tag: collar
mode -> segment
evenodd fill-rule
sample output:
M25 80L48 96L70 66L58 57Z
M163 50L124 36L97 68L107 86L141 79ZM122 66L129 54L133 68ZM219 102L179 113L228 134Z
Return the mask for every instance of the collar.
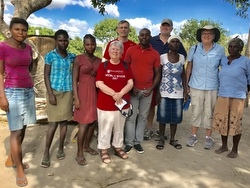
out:
M144 49L142 48L141 47L140 43L136 45L138 49L145 50L152 50L153 48L151 44L149 44L149 47Z

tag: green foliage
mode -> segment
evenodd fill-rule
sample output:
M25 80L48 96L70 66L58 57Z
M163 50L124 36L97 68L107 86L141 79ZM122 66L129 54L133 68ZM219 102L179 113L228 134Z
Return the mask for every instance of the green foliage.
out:
M119 20L115 18L111 18L109 19L105 19L96 24L95 23L93 35L99 40L104 43L106 43L113 39L117 37L117 35L116 28L119 21Z
M105 9L105 5L108 4L115 4L120 0L91 0L91 4L92 4L94 8L98 8L99 9L99 13L103 14L102 15L106 12Z
M52 36L54 35L55 31L51 29L44 27L36 27L30 26L28 31L28 35L36 35L36 30L37 30L39 31L39 35Z
M130 28L129 39L136 43L139 43L138 34L136 32L135 28L130 26Z
M248 0L223 0L231 4L236 7L237 10L236 15L237 15L243 18L248 18L249 14L248 16L248 9L250 6L250 1Z
M75 38L70 40L68 48L68 52L69 51L76 54L77 55L82 54L80 53L84 53L83 42L81 38L79 37L75 37ZM103 54L102 55L103 51L103 46L101 46L97 45L96 50L94 54L95 55L98 57L102 58Z
M5 38L0 32L0 41L3 41Z
M83 54L83 42L81 38L79 37L75 37L75 38L70 40L68 48L69 51L76 54L77 55L81 54L82 52Z
M105 19L96 24L95 23L93 35L99 40L105 44L106 44L110 41L116 38L117 38L118 35L117 34L116 29L119 22L119 20L115 18L109 18ZM130 26L130 28L129 39L135 42L138 42L138 39L135 28L134 28Z
M219 29L221 33L221 36L219 42L222 46L226 47L227 46L228 36L229 32L221 27L222 23L215 22L211 20L201 20L199 21L195 19L190 19L192 20L189 20L181 27L179 35L183 40L184 46L187 50L188 49L192 46L197 43L196 37L196 33L197 29L204 27L206 25L211 25Z
M94 54L96 56L100 58L104 57L103 56L103 54L104 46L102 45L97 45L96 50Z

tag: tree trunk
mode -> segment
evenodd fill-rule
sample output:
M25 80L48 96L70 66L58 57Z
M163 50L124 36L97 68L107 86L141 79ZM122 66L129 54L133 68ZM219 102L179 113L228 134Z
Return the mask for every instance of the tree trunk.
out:
M26 19L34 12L43 8L49 5L52 1L53 0L12 0L11 2L15 8L14 11L14 17L20 17Z
M45 7L49 5L52 1L53 0L12 0L11 3L13 4L14 8L14 12L13 17L20 17L26 20L32 13ZM0 21L0 31L6 38L10 37L8 26L9 25L5 23L3 19L3 14L4 10L2 8L1 13L2 15ZM4 6L2 1L2 7Z
M250 58L250 27L249 29L248 40L246 46L246 48L245 55Z
M43 74L44 61L42 56L38 49L32 42L27 39L26 42L32 47L34 64L33 69L31 72L33 77L34 85L36 93L36 97L45 97L45 87L44 83ZM13 4L14 8L14 12L13 17L18 17L22 18L26 20L32 13L45 7L49 5L52 1L53 0L11 0L12 5ZM4 5L2 0L1 3L1 10L0 27L0 31L6 38L10 38L9 27L3 19Z
M245 55L246 56L250 58L250 28L249 31L248 38L246 46ZM249 92L246 98L245 104L245 108L246 107L250 106L248 105L249 101Z

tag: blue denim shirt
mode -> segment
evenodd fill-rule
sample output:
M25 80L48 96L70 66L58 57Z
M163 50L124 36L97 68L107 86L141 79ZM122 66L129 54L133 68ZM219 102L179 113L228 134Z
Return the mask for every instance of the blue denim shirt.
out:
M220 45L216 43L214 43L211 49L207 52L206 53L204 49L202 43L198 43L195 51L195 45L190 48L187 59L188 61L193 63L192 71L191 74L189 82L189 86L196 89L203 90L217 90L219 85L219 80L218 75L220 63L222 58L225 57L225 52L224 48Z

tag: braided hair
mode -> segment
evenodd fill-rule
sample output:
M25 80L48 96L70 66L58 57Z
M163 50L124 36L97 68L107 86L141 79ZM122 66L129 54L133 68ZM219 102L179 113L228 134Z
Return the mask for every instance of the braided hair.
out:
M96 43L96 39L93 35L89 34L87 34L83 37L83 41L84 43L86 39L90 39L92 42Z

